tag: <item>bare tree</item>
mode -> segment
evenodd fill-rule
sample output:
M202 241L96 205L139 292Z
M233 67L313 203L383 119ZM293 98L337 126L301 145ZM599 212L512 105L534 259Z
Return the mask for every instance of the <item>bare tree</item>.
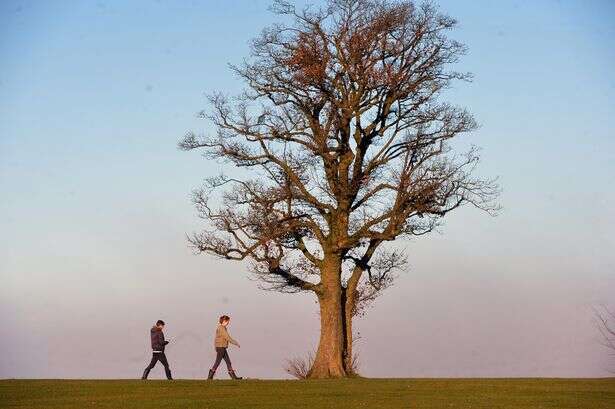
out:
M606 347L611 350L611 355L615 355L615 312L609 309L607 306L604 305L599 308L594 308L594 312L597 324L597 326L602 338L602 344ZM611 371L615 373L615 370Z
M282 0L274 2L272 10L291 23L269 26L251 43L252 55L243 65L231 67L247 84L247 90L235 99L216 94L210 97L212 109L201 116L210 119L218 130L215 136L187 134L178 146L184 150L203 149L208 158L223 160L239 168L236 175L211 178L206 186L194 192L194 202L200 216L208 223L204 230L189 237L197 250L231 260L250 260L254 274L262 280L264 288L285 292L310 292L316 295L320 308L321 330L318 348L308 376L314 379L352 375L352 320L391 283L395 272L406 264L404 253L383 244L399 237L424 235L432 231L447 213L465 204L495 213L498 188L493 180L485 180L471 175L479 159L475 148L465 153L454 153L449 144L453 137L476 129L476 122L467 110L441 101L441 93L456 80L470 81L470 74L448 69L466 51L464 46L446 35L457 23L428 3L417 5L409 1L367 0L329 0L325 7L299 9Z

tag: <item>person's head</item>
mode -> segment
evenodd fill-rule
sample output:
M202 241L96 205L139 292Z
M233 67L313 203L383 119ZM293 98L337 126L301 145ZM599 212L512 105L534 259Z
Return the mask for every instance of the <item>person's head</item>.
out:
M226 326L228 325L230 321L230 317L226 315L222 315L219 319L219 323L224 326Z
M156 323L156 327L160 329L163 329L165 325L165 322L162 320L158 320Z

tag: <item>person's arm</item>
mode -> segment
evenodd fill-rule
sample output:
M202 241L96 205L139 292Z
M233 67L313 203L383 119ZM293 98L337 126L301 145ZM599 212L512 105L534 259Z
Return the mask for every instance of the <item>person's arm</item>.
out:
M236 347L240 347L240 345L237 341L232 338L228 332L228 331L225 327L224 332L224 336L227 341L232 344L238 346Z
M161 331L159 331L158 335L158 339L161 346L162 347L166 346L169 342L165 340L164 333Z

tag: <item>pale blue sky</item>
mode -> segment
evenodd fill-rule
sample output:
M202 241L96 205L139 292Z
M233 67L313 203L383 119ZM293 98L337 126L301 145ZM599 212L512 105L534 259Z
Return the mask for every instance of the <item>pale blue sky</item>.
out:
M211 334L217 316L224 312L234 317L231 333L242 342L242 351L230 351L238 369L252 377L283 377L282 361L316 346L318 321L314 301L308 296L278 295L259 291L240 264L223 263L206 256L192 256L183 235L199 227L188 194L204 177L217 173L221 167L194 154L176 151L175 144L185 131L211 129L194 114L206 107L204 94L216 90L235 93L243 86L225 66L247 55L247 41L275 18L267 12L268 1L6 1L0 2L0 306L4 357L0 363L0 377L137 377L148 359L148 328L158 317L168 321L167 336L178 338L168 354L177 377L203 377L212 357ZM608 1L439 1L441 8L461 21L453 35L471 48L458 68L475 73L475 81L450 90L450 100L469 107L483 127L462 141L483 147L480 174L500 176L503 212L495 219L468 208L451 215L440 234L406 243L411 267L358 324L361 333L362 369L366 376L606 376L607 352L599 345L590 307L599 303L615 303L615 106L615 3Z

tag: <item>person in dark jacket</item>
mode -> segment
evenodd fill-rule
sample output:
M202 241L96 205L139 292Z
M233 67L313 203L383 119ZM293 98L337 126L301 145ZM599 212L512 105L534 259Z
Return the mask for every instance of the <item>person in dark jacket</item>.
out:
M146 367L142 376L142 379L147 379L149 372L155 366L158 361L160 361L164 367L167 379L173 380L166 356L164 352L166 346L169 342L164 339L163 329L165 325L164 321L158 320L155 326L151 327L150 333L151 337L152 357L150 364Z

